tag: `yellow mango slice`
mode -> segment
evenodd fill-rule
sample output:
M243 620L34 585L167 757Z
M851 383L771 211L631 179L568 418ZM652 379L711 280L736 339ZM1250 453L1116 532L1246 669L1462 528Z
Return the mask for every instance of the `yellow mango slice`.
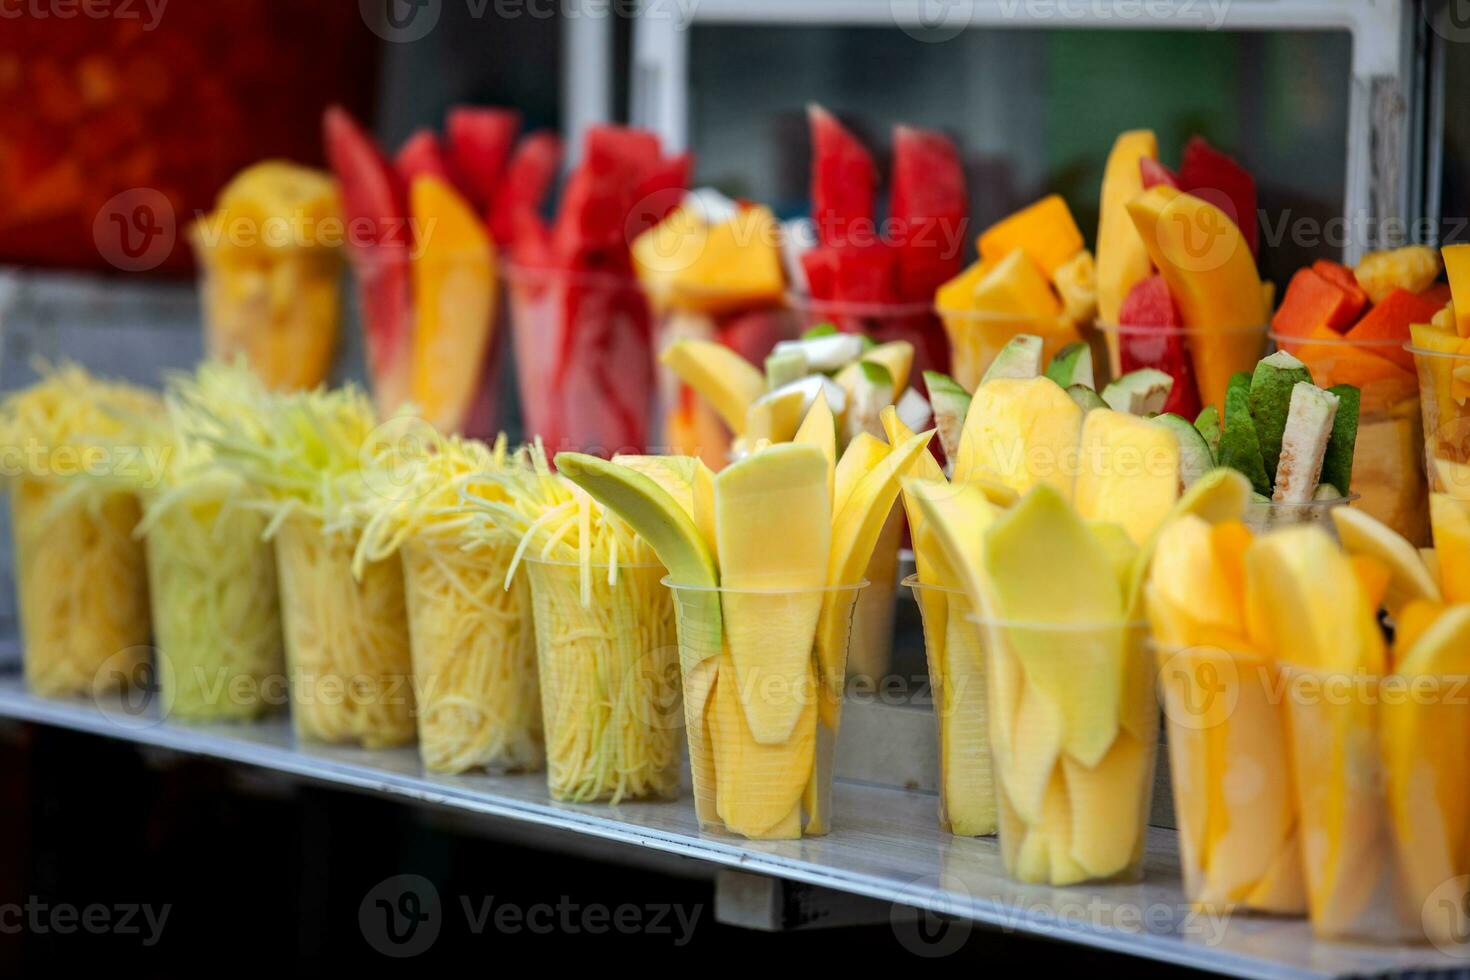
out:
M1440 588L1444 601L1451 603L1470 602L1470 501L1459 500L1444 493L1430 493L1430 514L1435 550L1438 559Z
M1003 627L1029 683L1045 692L1064 718L1064 746L1066 753L1087 767L1096 766L1115 739L1119 726L1128 638L1122 626L1123 596L1106 554L1078 515L1054 489L1039 485L1009 512L997 518L984 538L982 564L998 618L1021 624ZM1065 603L1055 601L1060 594L1068 597Z
M1075 324L1090 326L1096 318L1097 308L1095 263L1092 253L1083 248L1056 269L1052 276L1052 284L1062 300L1064 316Z
M809 699L787 739L778 743L763 743L757 739L747 723L749 713L740 696L740 681L734 660L728 652L719 657L719 674L708 716L716 778L716 804L719 817L728 830L755 839L789 839L801 836L799 805L815 760L816 699ZM809 661L805 681L814 686Z
M1152 273L1152 263L1143 241L1127 210L1127 203L1144 191L1139 165L1142 158L1157 159L1158 153L1156 134L1148 130L1132 130L1120 134L1116 139L1106 161L1101 191L1097 237L1096 272L1098 313L1104 324L1116 325L1124 299L1135 284ZM1114 377L1119 373L1116 350L1116 336L1108 335L1108 343L1114 366Z
M827 463L829 498L834 492L835 470L837 462L836 421L826 398L819 397L813 403L801 425L792 440L798 444L815 446L821 451Z
M1253 493L1249 481L1234 469L1218 468L1208 472L1188 488L1180 497L1162 526L1188 515L1194 515L1212 524L1241 520ZM1125 593L1125 606L1131 618L1140 614L1144 587L1158 538L1158 532L1140 548L1134 562L1130 584Z
M978 488L967 484L950 484L944 481L906 478L901 482L907 499L915 503L922 517L920 542L924 547L927 560L934 562L937 571L954 576L957 585L964 589L973 607L982 610L989 608L989 586L981 559L986 534L1001 513Z
M979 626L969 620L971 606L961 593L939 594L941 601L948 600L943 619L943 635L930 670L937 681L935 707L940 714L940 763L944 812L952 833L962 836L980 836L995 833L997 823L989 741L985 661Z
M1261 620L1276 649L1293 663L1328 671L1380 673L1385 662L1382 642L1376 626L1375 611L1366 607L1350 560L1321 528L1304 525L1286 528L1256 539L1246 554L1247 604Z
M851 585L859 580L872 559L873 553L900 490L900 478L918 454L925 452L934 432L929 429L894 448L858 482L842 505L831 528L831 546L825 581L830 586ZM834 696L843 688L851 612L855 595L850 589L832 589L822 598L817 640L817 650L821 681Z
M936 290L935 305L941 311L967 311L974 308L973 303L976 288L986 275L987 268L983 262L977 260L952 279L944 283Z
M1106 521L1088 521L1088 527L1099 544L1107 555L1121 590L1126 589L1129 584L1132 566L1137 557L1139 548L1125 529L1118 524Z
M715 742L711 727L711 715L721 658L711 657L682 672L686 731L692 788L697 818L702 828L719 829L722 823L719 818L717 792L718 780L715 759Z
M1386 699L1380 709L1389 818L1409 902L1424 903L1441 883L1470 872L1470 841L1464 829L1470 824L1470 719L1470 680L1470 607L1456 606L1449 609L1416 640L1399 666L1398 676L1420 684L1416 697Z
M1058 491L1065 499L1070 499L1074 481L1075 459L1083 418L1082 411L1059 385L1045 377L1026 379L996 379L981 386L974 394L962 432L959 452L954 467L954 482L967 483L973 474L986 474L1022 496L1037 485L1047 485Z
M864 432L855 436L836 463L832 502L833 514L840 514L853 492L862 480L880 464L890 451L890 447L871 434Z
M860 357L859 362L876 364L888 371L895 392L901 394L908 386L914 359L914 347L909 341L888 341L872 347ZM839 383L841 383L841 373L839 373Z
M1387 569L1390 577L1384 601L1385 608L1396 618L1408 603L1417 599L1438 603L1441 599L1439 585L1426 567L1417 549L1393 530L1359 508L1333 508L1332 517L1340 541L1349 554L1374 558Z
M458 432L465 422L478 393L493 332L497 284L495 247L474 210L447 183L432 176L415 179L409 193L412 215L420 227L434 228L433 234L425 236L411 266L415 303L410 396L432 426L446 433Z
M1078 828L1075 822L1079 815L1070 793L1070 784L1063 776L1061 770L1053 771L1044 799L1041 825L1031 831L1032 835L1039 835L1047 844L1048 883L1057 886L1065 886L1086 880L1091 874L1076 858L1074 843Z
M1005 741L1009 763L994 774L997 783L1019 820L1034 827L1042 821L1046 791L1062 752L1067 723L1063 710L1042 688L1026 679L1024 664L1021 670L1020 692L1014 716L1014 728L1008 733ZM1016 655L1016 663L1022 664L1021 656Z
M1202 400L1224 412L1224 398L1230 377L1238 371L1252 371L1260 356L1265 334L1246 329L1265 325L1269 319L1253 254L1235 223L1222 210L1203 200L1162 185L1150 189L1128 201L1127 208L1155 266L1164 277L1186 326L1194 331L1189 346Z
M1086 766L1069 756L1062 756L1062 769L1072 810L1070 856L1093 878L1109 878L1124 872L1132 865L1141 851L1147 820L1146 808L1151 789L1154 747L1143 743L1126 732L1122 732L1095 766Z
M1212 526L1198 516L1186 515L1171 522L1161 530L1155 547L1151 572L1151 588L1157 596L1165 600L1185 618L1185 625L1159 626L1164 634L1156 637L1170 646L1189 646L1199 642L1200 633L1209 628L1224 630L1237 626L1243 608L1226 566L1217 560Z
M715 529L714 486L714 472L701 460L695 469L691 483L692 518L713 560L718 565L717 535Z
M1052 275L1056 269L1084 246L1083 237L1065 201L1060 195L1051 194L987 228L980 236L977 245L981 260L988 264L998 263L1010 253L1019 249L1047 276Z
M736 435L746 434L747 416L753 403L765 393L766 385L763 373L730 348L718 342L687 338L672 343L660 356L660 362L703 398Z
M698 457L677 455L651 455L615 454L610 462L634 470L648 477L673 498L683 512L692 519L693 515L693 481L694 465Z
M976 285L971 301L974 309L990 314L1012 315L1022 318L1035 318L1055 317L1062 312L1061 303L1047 277L1049 271L1041 267L1028 256L1024 250L1017 248L988 261L988 272Z
M1079 512L1090 520L1112 522L1124 528L1136 543L1142 544L1159 528L1177 501L1180 489L1178 440L1169 430L1146 419L1108 409L1098 409L1087 413L1082 424L1073 499Z
M1456 312L1455 325L1457 334L1461 337L1470 336L1470 244L1453 244L1442 247L1441 252Z
M783 444L768 447L726 468L715 477L715 520L722 586L728 590L721 595L730 654L751 733L757 742L768 745L786 742L808 706L814 708L813 692L800 685L809 672L818 618L821 611L832 536L826 459L816 447Z

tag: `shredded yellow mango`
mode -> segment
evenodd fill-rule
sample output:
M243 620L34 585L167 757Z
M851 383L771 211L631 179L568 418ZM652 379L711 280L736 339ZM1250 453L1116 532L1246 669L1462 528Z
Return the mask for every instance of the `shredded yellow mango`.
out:
M353 575L353 560L362 531L362 508L375 491L367 473L378 428L370 402L356 387L263 396L247 418L215 417L216 429L205 436L221 465L242 477L252 493L250 504L268 517L264 535L275 540L293 725L299 737L334 742L356 742L373 747L405 743L414 738L414 699L402 570L399 560L367 562Z
M401 554L413 661L420 754L428 770L455 773L477 768L507 771L539 769L545 760L529 582L520 576L504 587L516 544L504 535L466 533L475 516L462 497L466 491L486 498L502 495L498 485L486 482L486 474L503 470L507 464L504 437L492 448L480 442L426 432L421 443L407 427L399 439L388 441L372 462L380 469L380 480L394 491L364 502L367 519L354 559L358 570Z
M12 492L12 522L25 674L29 689L44 696L77 695L142 684L149 657L149 622L144 550L131 534L141 515L133 482L158 466L162 453L148 438L160 404L152 393L129 385L98 380L74 364L44 369L41 381L9 396L0 407L0 446L4 450L3 475Z
M671 797L677 792L682 710L672 598L660 581L666 572L649 547L623 522L551 470L539 444L519 451L511 465L487 474L487 489L466 488L463 499L473 509L472 537L510 537L516 544L506 572L505 586L513 588L519 566L524 562L530 578L550 795L555 799L577 802Z

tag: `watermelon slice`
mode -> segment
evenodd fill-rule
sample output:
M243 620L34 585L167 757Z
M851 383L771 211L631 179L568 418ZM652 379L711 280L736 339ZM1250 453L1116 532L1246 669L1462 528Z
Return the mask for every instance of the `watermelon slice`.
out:
M1256 185L1253 177L1231 157L1216 149L1200 136L1193 136L1185 146L1178 176L1180 189L1208 201L1225 211L1236 223L1255 256L1258 252L1258 225Z
M1141 157L1139 163L1143 189L1147 190L1155 186L1161 185L1175 188L1179 188L1179 182L1174 173L1156 159L1151 157Z
M438 135L429 129L420 129L411 135L398 151L394 163L404 186L409 188L418 177L432 177L453 185L448 164Z
M876 174L873 160L865 148L831 113L817 105L810 105L808 111L813 160L811 189L812 217L817 229L818 243L828 246L850 245L855 236L871 233L873 227L873 214Z
M645 231L659 224L682 203L692 172L693 158L688 152L674 156L661 158L645 170L635 186L633 202L625 223L625 240L631 242Z
M556 177L562 156L562 143L557 135L549 131L538 131L521 140L505 169L504 178L494 193L490 216L492 234L499 244L508 245L517 239L517 227L524 225L524 216L536 217Z
M508 109L461 106L450 109L446 119L446 133L450 171L455 183L479 212L486 213L494 199L521 124L520 114Z
M377 146L344 109L332 105L324 114L324 141L329 162L338 183L343 214L348 230L349 257L356 270L359 308L366 339L368 367L376 401L381 411L394 411L408 394L411 366L412 299L404 186Z
M1182 330L1183 322L1162 275L1155 274L1139 281L1128 293L1120 309L1119 320L1125 331L1118 336L1122 372L1127 373L1142 368L1154 368L1171 376L1174 382L1161 413L1175 413L1191 420L1198 415L1201 405L1185 335Z
M889 213L898 250L897 271L897 294L902 301L921 302L931 300L939 286L958 275L962 262L963 234L968 205L964 173L958 153L950 140L938 133L905 126L895 127Z

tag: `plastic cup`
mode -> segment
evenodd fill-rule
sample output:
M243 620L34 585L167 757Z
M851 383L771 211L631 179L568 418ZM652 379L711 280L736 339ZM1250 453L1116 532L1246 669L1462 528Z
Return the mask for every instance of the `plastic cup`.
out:
M248 720L278 709L286 692L282 627L275 553L271 543L262 539L268 519L260 513L234 505L229 487L203 487L163 504L163 509L149 514L146 533L149 584L158 661L162 713L168 717L196 721Z
M790 839L826 833L830 827L832 777L853 609L865 582L810 590L746 590L682 585L663 579L674 593L684 691L685 720L697 816L702 830L760 839ZM769 631L772 624L811 623L813 641ZM747 648L745 638L760 662L746 664L735 657Z
M1359 495L1355 493L1344 497L1335 497L1301 503L1293 503L1253 498L1248 503L1243 521L1254 534L1262 534L1278 528L1305 524L1319 527L1336 539L1337 535L1331 514L1334 509L1352 504L1359 499Z
M242 354L252 369L271 389L305 391L327 381L336 347L340 309L341 259L336 249L311 246L249 250L212 248L195 238L195 252L200 268L199 287L203 310L206 352L210 357L230 361Z
M1136 881L1141 877L1156 754L1158 710L1154 694L1155 674L1147 648L1145 623L1056 624L978 618L986 656L989 732L1002 858L1007 873L1019 882L1065 885L1089 881Z
M1454 464L1470 464L1470 354L1452 353L1411 346L1406 349L1414 356L1421 399L1424 456L1428 463L1427 482L1430 490L1436 492L1458 492L1463 488L1446 486L1446 475L1436 461Z
M1391 943L1429 941L1460 950L1468 927L1466 908L1467 859L1464 838L1470 807L1470 698L1465 676L1381 677L1283 667L1309 906L1314 932L1325 938Z
M940 308L937 312L948 338L951 355L952 377L969 391L974 390L997 355L1016 336L1026 334L1041 337L1043 344L1043 364L1047 363L1063 347L1072 342L1093 339L1069 318L1063 315L1047 317L1027 317L988 311L946 309ZM1107 362L1094 356L1094 363L1099 381L1103 378L1102 368Z
M581 451L607 456L622 452L641 453L647 447L654 390L654 362L649 309L638 281L632 277L508 266L506 272L518 383L527 440L540 436L549 457L558 451Z
M879 343L898 340L908 341L914 345L915 355L912 376L917 383L925 369L949 373L951 364L950 347L938 314L931 303L861 303L821 300L802 294L788 294L787 303L794 312L801 331L825 322L844 332L862 334Z
M1219 913L1239 909L1286 915L1305 915L1307 908L1296 800L1292 781L1285 709L1281 702L1280 674L1271 659L1207 646L1181 647L1155 646L1167 733L1167 742L1185 896L1195 907Z
M478 541L473 549L462 548L459 539L429 540L424 536L406 542L401 551L415 690L419 752L427 770L455 773L476 769L504 772L537 770L545 763L530 586L524 576L516 576L507 590L506 577L515 549L514 541Z
M1314 339L1308 342L1272 333L1271 340L1304 362L1317 386L1326 388L1345 383L1359 388L1361 400L1351 485L1337 489L1358 495L1353 505L1367 512L1416 545L1428 544L1429 530L1423 432L1419 386L1407 352L1400 341L1361 341L1344 338Z
M21 478L11 484L12 525L25 680L30 691L49 698L82 695L144 685L149 658L150 625L144 546L132 536L141 514L136 496L120 492L76 499L56 506L67 485L63 480Z
M759 367L778 341L793 339L800 333L793 312L778 303L749 301L737 294L712 293L691 295L686 288L679 293L685 301L697 301L693 306L667 304L657 315L655 351L662 351L678 340L690 339L723 342ZM659 367L655 430L661 452L701 457L711 468L720 469L729 458L732 439L730 429L713 409L665 367Z
M615 583L609 583L610 566L591 564L586 571L579 563L525 559L532 597L550 795L555 800L580 803L673 798L678 792L681 714L677 646L672 597L661 581L665 569L659 564L617 565Z
M909 575L902 583L912 589L921 611L931 690L938 730L940 757L939 822L944 829L958 836L987 836L997 832L997 815L989 735L984 644L969 599L963 590L919 582L918 575Z
M293 727L298 738L376 748L411 742L415 736L413 679L401 562L395 559L368 563L360 582L353 577L352 565L358 534L345 530L325 531L319 518L300 515L287 519L275 535Z
M1093 327L1106 342L1107 358L1094 358L1095 368L1099 373L1099 393L1102 389L1101 365L1109 364L1109 380L1136 369L1148 367L1158 368L1168 360L1168 345L1173 337L1182 339L1187 360L1199 393L1201 407L1215 403L1222 412L1225 389L1231 375L1239 371L1251 372L1266 350L1269 324L1238 327L1184 327L1166 328L1142 325L1118 325L1096 322ZM1207 343L1223 345L1221 349L1201 353L1200 346ZM1211 400L1210 390L1213 385L1216 401Z

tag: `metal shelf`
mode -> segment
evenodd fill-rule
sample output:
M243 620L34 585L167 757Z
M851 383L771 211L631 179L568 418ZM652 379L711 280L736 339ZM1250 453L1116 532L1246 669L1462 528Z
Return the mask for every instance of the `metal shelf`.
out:
M413 747L381 751L296 743L284 718L237 726L188 726L160 719L150 705L125 706L121 701L47 700L28 694L18 676L0 676L0 717L55 726L251 766L434 807L564 831L959 917L987 926L1242 977L1295 978L1464 972L1470 962L1427 948L1366 947L1313 940L1305 922L1238 916L1226 921L1192 915L1181 893L1173 832L1151 831L1143 883L1058 889L1015 884L1005 878L995 841L954 838L938 830L934 796L840 781L836 789L836 830L831 836L786 842L753 842L700 834L689 801L608 806L558 804L547 797L542 776L432 775L423 772Z

